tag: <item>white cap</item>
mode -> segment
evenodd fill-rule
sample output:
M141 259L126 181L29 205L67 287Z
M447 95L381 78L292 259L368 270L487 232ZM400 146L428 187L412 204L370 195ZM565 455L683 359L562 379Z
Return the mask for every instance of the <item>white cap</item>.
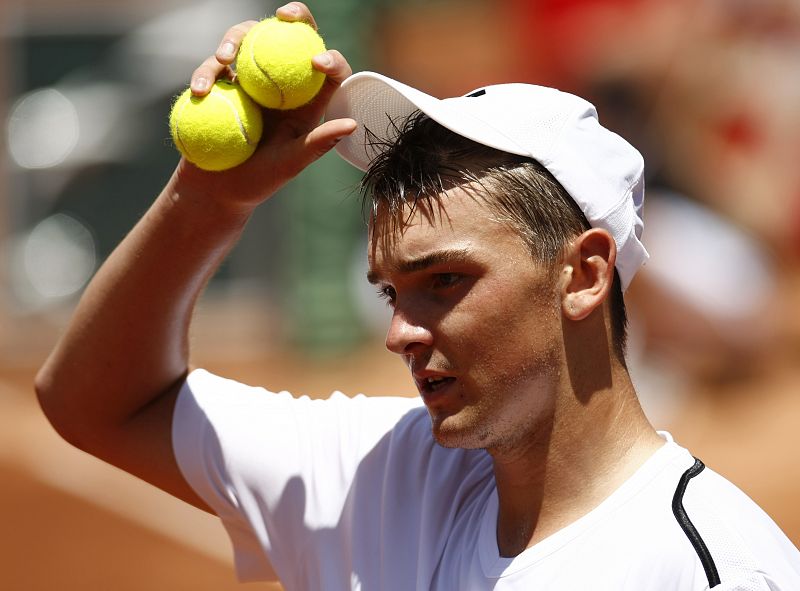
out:
M327 108L326 119L351 118L358 122L357 130L337 143L336 149L343 158L364 172L383 147L368 140L366 130L383 140L392 140L397 134L396 126L418 109L452 132L481 144L514 154L532 158L548 169L580 207L591 226L607 230L614 238L617 248L616 265L624 290L649 256L640 240L643 227L642 212L644 194L643 159L640 153L621 137L600 125L595 107L584 99L552 88L518 83L487 86L461 97L439 99L377 73L363 72L353 75L344 81Z

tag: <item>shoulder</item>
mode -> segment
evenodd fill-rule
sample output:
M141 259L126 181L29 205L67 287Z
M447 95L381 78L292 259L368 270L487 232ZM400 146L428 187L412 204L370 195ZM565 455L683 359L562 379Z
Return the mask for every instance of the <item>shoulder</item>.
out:
M662 589L707 589L711 587L727 590L770 591L800 588L800 554L765 512L732 483L710 469L673 441L669 434L661 433L668 441L607 502L611 511L599 513L609 517L586 538L589 543L602 543L610 549L602 554L609 567L641 581L658 580Z
M751 499L733 483L703 464L700 460L696 460L683 474L677 485L673 501L673 512L687 539L692 545L711 583L718 580L724 589L753 589L789 589L800 588L800 554L772 519Z
M287 392L274 392L217 376L203 370L194 370L186 380L176 402L172 426L174 451L180 468L194 474L219 473L227 478L235 473L249 481L263 482L265 472L278 481L300 473L309 479L339 469L350 475L362 459L391 435L398 424L413 424L413 420L403 420L406 415L413 418L420 403L414 399L398 397L369 397L362 395L349 397L337 391L324 399L312 399L307 396L295 396Z

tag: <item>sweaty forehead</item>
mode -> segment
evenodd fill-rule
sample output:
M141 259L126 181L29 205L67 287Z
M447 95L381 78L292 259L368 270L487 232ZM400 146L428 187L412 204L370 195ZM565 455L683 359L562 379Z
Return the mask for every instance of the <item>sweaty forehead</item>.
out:
M437 194L414 196L406 196L402 199L377 199L369 221L370 239L379 238L383 240L401 237L410 229L420 226L430 226L431 230L448 230L468 210L468 216L489 217L492 213L486 205L485 197L482 193L482 188L468 184L452 187Z
M427 236L429 240L443 237L442 229L431 211L431 205L418 203L415 207L408 205L397 211L389 211L388 206L383 205L376 209L370 218L369 225L368 256L370 267L381 264L384 259L396 252L402 247L406 250L415 250L415 245L421 236ZM419 244L416 249L420 248Z
M475 217L489 216L489 212L477 203L475 197L462 190L456 190L429 197L421 197L412 202L408 202L394 207L385 202L379 202L369 219L369 233L370 255L374 254L377 250L387 251L396 249L401 242L409 248L424 238L426 242L447 240L460 228L462 232L466 230L465 221Z
M377 208L370 220L369 230L368 255L370 268L378 273L384 267L392 267L396 261L416 259L438 251L463 251L467 248L472 252L490 251L524 246L516 232L505 222L500 220L493 209L480 197L459 188L444 193L434 199L405 205L401 211L391 211L386 205Z

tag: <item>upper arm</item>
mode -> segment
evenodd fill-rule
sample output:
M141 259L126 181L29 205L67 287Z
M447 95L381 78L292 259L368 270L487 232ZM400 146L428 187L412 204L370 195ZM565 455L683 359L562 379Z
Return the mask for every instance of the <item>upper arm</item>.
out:
M178 498L210 513L216 513L200 497L188 483L180 470L174 453L172 424L177 400L183 381L179 381L167 391L134 415L119 428L118 435L113 441L112 457L103 459Z
M45 414L57 432L72 445L149 483L182 500L210 513L215 513L189 485L178 466L173 449L172 424L177 398L184 380L180 379L146 405L124 421L107 424L84 424L73 417L62 417L64 405L47 404L47 398L40 394L46 389L41 383L41 376L37 383L37 392Z

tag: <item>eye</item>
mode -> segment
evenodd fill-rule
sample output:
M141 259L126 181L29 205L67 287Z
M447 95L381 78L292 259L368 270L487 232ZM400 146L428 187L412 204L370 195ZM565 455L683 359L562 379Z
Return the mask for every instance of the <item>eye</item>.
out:
M434 288L446 288L451 287L457 284L463 277L462 275L455 273L438 273L434 275L433 282Z
M378 297L386 301L388 305L393 305L396 298L396 292L393 286L387 285L382 285L378 287L377 292Z

